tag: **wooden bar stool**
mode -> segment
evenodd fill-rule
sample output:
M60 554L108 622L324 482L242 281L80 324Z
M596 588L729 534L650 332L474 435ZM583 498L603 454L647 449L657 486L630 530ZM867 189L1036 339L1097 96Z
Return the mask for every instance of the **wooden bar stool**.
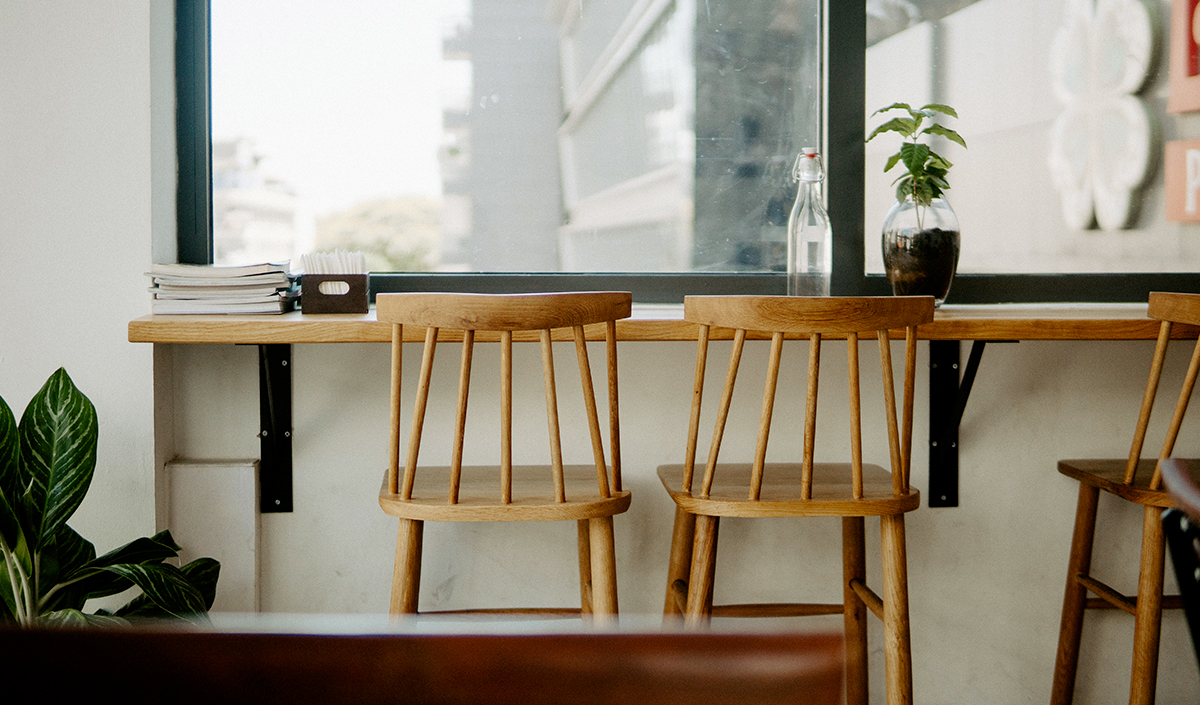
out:
M1060 460L1057 470L1080 483L1064 598L1051 701L1053 705L1066 705L1072 703L1085 608L1117 608L1135 616L1130 703L1142 705L1155 702L1161 609L1181 607L1178 596L1163 597L1164 561L1164 538L1161 517L1162 509L1173 506L1173 499L1162 486L1158 460L1140 458L1174 322L1200 326L1200 295L1163 293L1152 293L1149 300L1149 317L1162 322L1130 453L1127 459ZM1137 593L1131 598L1090 575L1098 500L1100 490L1144 507L1141 555ZM1200 344L1198 340L1159 458L1170 457L1200 368Z
M846 640L846 695L848 704L867 703L867 609L884 621L887 702L911 704L912 688L904 514L920 506L919 493L909 487L909 473L917 325L933 320L933 297L873 297L867 298L714 296L685 298L684 319L700 326L689 433L683 465L661 465L658 476L677 505L664 611L668 616L684 614L687 624L701 625L711 616L794 616L818 614L844 614ZM719 519L731 517L842 516L843 602L835 604L712 605ZM751 463L717 463L748 330L770 332L771 344L754 457ZM820 356L824 337L844 337L848 342L851 446L849 463L815 463L814 456ZM803 457L800 463L766 463L766 454L786 333L806 338L809 344ZM859 359L859 334L872 334L878 338L891 471L862 462ZM699 426L709 340L713 327L734 328L733 346L708 456L697 489L694 485ZM883 596L865 585L865 516L881 517ZM897 417L889 330L906 329L902 419Z
M379 294L377 298L377 319L392 324L390 460L378 501L385 512L400 518L391 599L391 614L417 613L424 521L577 521L582 610L542 609L480 609L471 612L580 612L612 617L618 612L612 515L627 511L631 494L621 486L615 321L631 315L631 294L624 292L495 295L438 293ZM500 460L496 466L463 466L463 447L473 351L477 331L497 333L501 345ZM550 455L546 465L513 466L512 400L513 396L512 354L514 338L541 343ZM449 331L461 332L462 349L453 444L448 467L417 467L438 339L460 339ZM574 340L594 462L590 465L563 465L552 343L555 329L567 329L561 339ZM425 341L404 468L400 471L401 362L403 331L405 325L425 328ZM593 324L604 326L607 354L608 404L611 467L606 461L583 326Z

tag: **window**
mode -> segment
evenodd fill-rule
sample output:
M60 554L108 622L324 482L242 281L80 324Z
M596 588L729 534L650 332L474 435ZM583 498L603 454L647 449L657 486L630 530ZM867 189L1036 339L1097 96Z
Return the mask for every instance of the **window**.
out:
M211 254L217 263L281 258L337 246L367 250L376 271L419 271L426 286L527 288L621 286L639 290L639 299L680 298L684 290L781 290L786 213L790 206L789 164L802 146L821 144L822 37L819 0L731 2L727 0L464 0L448 3L375 2L329 3L306 17L293 3L179 0L181 46L188 12L200 44L211 45L212 56L199 103L211 99ZM432 122L436 130L420 152L393 144L395 135L425 131ZM379 236L388 221L406 221L407 232ZM204 219L192 216L192 239L203 237ZM374 288L387 287L396 276L373 276ZM180 89L201 92L184 80ZM400 95L390 104L378 95Z
M800 146L822 145L827 156L827 199L835 231L834 294L887 294L878 264L878 194L887 187L877 154L863 148L867 107L878 107L880 66L889 50L909 51L916 41L935 59L967 13L995 10L997 0L848 3L812 0L783 3L765 0L461 0L452 3L360 2L331 4L295 49L266 38L282 24L303 25L296 11L223 20L225 12L262 13L270 3L212 0L212 70L208 66L210 0L177 0L181 261L210 261L226 247L211 232L258 233L260 243L289 230L303 249L361 246L371 233L403 220L408 230L381 248L371 283L374 291L420 287L465 290L599 288L632 289L640 301L679 301L685 293L783 293L781 248L787 208L794 193L786 172ZM433 121L438 148L417 161L381 143L368 158L348 159L359 127L343 138L343 163L325 167L327 180L344 186L364 175L354 164L408 164L410 172L435 173L423 186L401 185L396 173L350 196L312 196L312 178L282 174L281 133L306 132L297 128L250 130L252 120L230 117L276 85L300 89L310 105L331 101L344 113L373 112L387 119L393 108L360 93L334 101L317 92L325 73L374 81L358 91L395 93L394 75L418 73L442 79ZM1063 268L984 267L965 255L949 302L1088 300L1142 301L1150 289L1200 290L1196 274L1059 273ZM296 77L226 90L232 70L222 22L239 22L260 45L253 61L296 69ZM318 65L294 57L335 44L340 36L350 36L367 67ZM972 149L952 174L963 193L974 188L989 148L965 130ZM380 53L389 45L424 46L429 68L418 71ZM920 72L927 94L941 90L945 64L932 61ZM348 23L358 14L381 26L381 32L356 37ZM275 97L260 101L311 120L303 104ZM396 41L395 33L420 26L435 33L434 39ZM1022 0L1014 13L1046 18L1041 4ZM963 219L993 220L997 199L980 198L993 210ZM1079 243L1118 237L1083 233ZM246 258L268 258L265 251L245 251ZM411 15L417 5L438 17Z
M867 4L870 15L865 75L867 112L898 101L947 103L957 109L968 150L943 141L936 148L953 162L948 197L963 224L963 248L950 301L1144 301L1150 289L1200 291L1200 240L1194 226L1165 220L1163 210L1163 174L1152 124L1170 134L1188 131L1188 117L1167 115L1163 108L1167 79L1166 15L1147 14L1148 22L1139 31L1128 18L1111 23L1100 4L1022 0L881 0ZM864 208L864 264L868 279L883 273L878 231L892 198L883 161L899 144L894 133L867 145ZM1124 190L1095 186L1140 164L1143 170ZM1064 188L1063 169L1078 188ZM1115 89L1114 69L1128 85ZM1121 101L1123 113L1109 109L1110 101ZM878 116L868 121L869 130L884 120Z

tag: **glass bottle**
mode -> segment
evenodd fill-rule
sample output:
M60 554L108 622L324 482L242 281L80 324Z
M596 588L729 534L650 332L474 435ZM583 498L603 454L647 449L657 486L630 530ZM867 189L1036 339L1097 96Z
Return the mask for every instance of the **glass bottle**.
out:
M788 282L787 293L791 296L829 296L832 268L832 230L829 218L823 204L821 186L824 176L821 158L815 148L804 148L797 158L792 171L793 180L798 182L798 193L788 221Z

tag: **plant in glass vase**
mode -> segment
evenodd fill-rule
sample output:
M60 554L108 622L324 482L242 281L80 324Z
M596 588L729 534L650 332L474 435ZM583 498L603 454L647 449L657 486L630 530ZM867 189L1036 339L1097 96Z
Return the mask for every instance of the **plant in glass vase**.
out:
M907 116L894 117L878 127L867 137L867 143L885 132L897 132L904 138L900 150L889 158L884 169L885 173L902 163L906 170L894 181L896 200L884 221L882 243L885 269L895 295L933 295L938 306L946 299L957 265L960 247L960 231L956 216L943 195L950 187L946 176L952 164L919 139L931 135L939 135L966 148L965 141L956 131L938 123L938 116L959 117L954 109L946 105L931 103L915 109L906 103L895 103L875 111L874 115L899 110Z

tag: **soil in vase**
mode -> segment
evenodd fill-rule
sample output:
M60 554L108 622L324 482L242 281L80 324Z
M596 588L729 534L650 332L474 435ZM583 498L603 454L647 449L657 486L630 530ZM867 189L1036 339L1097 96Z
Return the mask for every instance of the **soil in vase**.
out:
M885 238L883 257L888 277L895 295L932 295L940 301L946 297L956 270L959 253L959 231L932 228L894 238Z

